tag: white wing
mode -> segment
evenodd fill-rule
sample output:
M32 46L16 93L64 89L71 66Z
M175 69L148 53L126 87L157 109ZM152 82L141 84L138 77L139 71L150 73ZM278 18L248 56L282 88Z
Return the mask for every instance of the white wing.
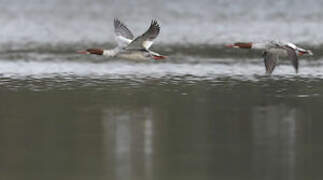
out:
M144 48L144 49L148 50L153 43L153 41L158 35L160 31L160 27L157 21L153 20L148 30L140 36L139 36L130 43L127 47L127 49L140 49Z
M115 34L115 38L117 42L119 47L123 47L123 48L127 46L131 43L134 38L134 36L130 30L119 20L118 19L114 19L114 26Z

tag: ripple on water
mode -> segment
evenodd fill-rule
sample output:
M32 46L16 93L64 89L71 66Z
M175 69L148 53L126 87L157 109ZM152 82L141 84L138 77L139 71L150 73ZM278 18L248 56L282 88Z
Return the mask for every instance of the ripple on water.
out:
M233 63L220 63L216 62L210 63L189 63L177 64L166 62L168 63L139 63L117 62L91 63L93 62L47 61L40 62L36 61L25 62L27 61L0 61L0 74L3 79L21 79L32 78L36 79L62 77L66 78L85 77L95 79L134 79L141 80L158 78L179 79L186 79L187 81L202 80L209 80L228 77L232 79L236 79L252 81L257 81L268 78L272 80L282 79L295 80L299 80L299 78L318 79L322 79L323 75L323 66L319 65L313 67L313 62L309 65L302 63L299 74L295 74L294 70L290 64L282 64L276 68L272 76L265 76L264 69L262 62L256 63L251 63L247 62L243 63L239 62Z

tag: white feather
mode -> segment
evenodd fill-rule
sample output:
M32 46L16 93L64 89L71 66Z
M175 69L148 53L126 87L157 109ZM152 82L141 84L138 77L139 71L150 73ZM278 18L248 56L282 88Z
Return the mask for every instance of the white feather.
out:
M128 39L120 35L119 36L115 36L116 42L117 40L118 47L125 47L129 45L132 41L131 39Z
M117 47L113 49L105 50L103 51L103 55L109 57L113 57L117 55L120 51L121 50Z
M153 41L147 41L149 40L145 41L144 41L142 45L143 45L144 48L148 50L151 46L153 43Z

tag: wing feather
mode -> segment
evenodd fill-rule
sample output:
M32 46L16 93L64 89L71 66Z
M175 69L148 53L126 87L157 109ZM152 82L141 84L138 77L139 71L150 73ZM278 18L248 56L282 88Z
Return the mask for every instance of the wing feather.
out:
M118 44L118 46L122 47L126 47L127 45L131 43L131 42L134 38L134 36L127 26L124 24L118 19L114 19L114 23L115 37Z
M286 46L284 48L287 52L288 57L292 62L293 66L295 69L296 73L298 73L299 62L298 59L297 55L294 49L290 47Z
M129 44L128 49L140 49L144 48L144 49L148 50L153 43L153 40L158 36L160 31L160 27L157 21L155 20L154 19L151 23L151 24L147 31L140 36L139 36Z
M266 74L272 74L272 73L276 66L278 59L278 55L277 55L273 53L271 53L267 51L265 51L264 54L264 61L266 70Z

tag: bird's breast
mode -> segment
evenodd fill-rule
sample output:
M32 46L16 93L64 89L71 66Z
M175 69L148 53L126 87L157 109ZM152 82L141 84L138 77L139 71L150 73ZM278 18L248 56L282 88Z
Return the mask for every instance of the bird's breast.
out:
M151 59L149 55L147 53L140 51L129 51L131 52L124 51L126 52L121 52L116 56L122 58L122 59L135 60L149 60Z

